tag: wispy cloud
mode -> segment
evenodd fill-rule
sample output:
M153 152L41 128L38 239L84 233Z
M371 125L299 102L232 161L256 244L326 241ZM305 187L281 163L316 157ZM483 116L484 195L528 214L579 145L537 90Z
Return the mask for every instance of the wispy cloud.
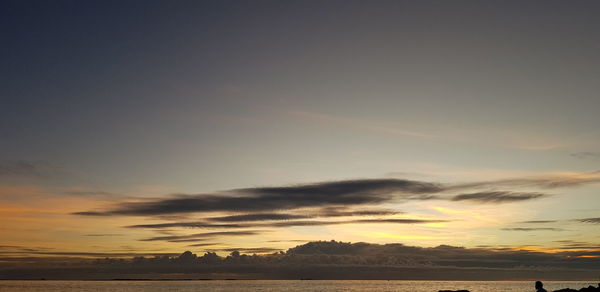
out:
M8 256L12 257L19 254L23 255L56 256L81 257L119 257L142 256L174 256L178 253L156 253L150 252L146 253L140 252L84 252L58 251L41 251L29 250L27 251L4 251L0 252L0 256Z
M90 191L82 190L78 190L76 191L67 191L63 192L63 194L71 196L76 196L81 197L79 196L88 197L109 198L122 198L125 196L122 194L114 193L102 191L98 191L88 190Z
M237 251L243 253L255 253L259 254L264 253L271 253L281 251L283 250L279 248L263 247L235 247L233 248L229 248L211 249L207 249L207 251L214 252L222 251L227 252L232 252Z
M339 217L362 216L382 216L402 214L403 212L393 210L385 209L363 209L353 210L346 207L334 206L336 207L326 207L322 208L315 213L312 217Z
M579 250L583 249L588 250L600 250L600 244L596 243L580 241L568 240L557 240L554 242L559 242L562 246L557 248L559 249L568 250Z
M126 226L126 228L154 228L158 229L179 227L180 228L197 228L216 229L243 228L251 226L255 226L259 225L237 224L215 224L203 221L197 221L193 222L172 222L168 223L148 224L142 224Z
M587 223L596 224L600 224L600 217L595 217L597 218L583 218L575 219L555 220L543 220L523 221L517 223L534 224L543 224L550 223L571 222ZM571 240L567 240L565 241L569 241ZM556 241L559 242L561 241Z
M187 235L181 235L165 236L153 237L139 240L142 241L159 241L180 242L199 241L203 239L207 239L216 237L231 236L239 236L258 235L267 231L261 230L250 230L248 231L230 231L212 232L198 233Z
M276 213L256 213L254 214L233 215L229 216L217 217L209 218L210 221L227 222L237 222L256 221L279 220L302 219L310 218L310 216L299 215Z
M61 171L58 167L47 162L41 161L12 160L11 160L4 160L0 162L0 178L44 178L49 177L55 175Z
M529 221L523 221L518 223L533 224L541 224L550 223L554 223L559 222L556 220L533 220Z
M357 210L342 206L333 206L329 207L324 207L314 211L302 211L304 215L280 213L254 213L206 218L208 221L221 222L241 222L264 221L273 221L290 220L315 218L338 217L376 216L382 216L402 214L403 212L385 209L359 209Z
M389 219L359 219L355 220L335 221L314 221L310 220L304 221L289 221L269 223L270 224L254 225L257 227L282 227L305 226L335 225L348 224L363 224L384 223L407 224L418 224L437 223L450 222L450 220L440 220L418 219L402 219L391 218Z
M578 173L566 173L551 175L533 176L521 178L516 178L487 181L460 184L452 186L452 188L457 190L464 189L499 187L521 188L524 187L532 187L546 189L550 189L571 187L575 187L590 184L600 183L600 171L594 171L596 172Z
M489 191L487 192L481 192L465 194L461 194L453 197L451 200L454 201L473 201L483 203L500 203L520 201L530 200L548 196L547 194L537 193L526 193L499 191Z
M564 231L564 229L558 228L531 228L521 227L517 227L515 228L502 228L502 230L507 231Z
M597 218L589 218L577 219L577 221L585 223L587 223L600 224L600 217L595 217Z
M105 212L86 211L81 211L83 212L75 212L71 214L75 215L90 216L108 216L112 214Z
M211 246L222 245L222 243L198 243L189 245L188 246L192 247L196 247Z
M570 154L573 157L580 159L581 159L600 160L600 152L578 152Z
M344 224L366 224L379 223L402 224L419 224L438 223L451 222L451 220L423 219L405 218L384 218L382 219L366 219L344 220L339 221L309 220L277 221L278 222L260 223L230 224L213 224L205 222L177 222L153 224L144 224L125 226L128 228L144 228L155 229L179 227L186 228L214 228L218 229L237 228L273 228L284 227L307 226L341 225Z

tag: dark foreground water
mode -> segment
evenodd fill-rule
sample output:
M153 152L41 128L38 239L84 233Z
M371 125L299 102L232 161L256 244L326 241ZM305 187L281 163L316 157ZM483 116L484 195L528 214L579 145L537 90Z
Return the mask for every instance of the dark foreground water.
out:
M321 291L369 291L380 292L387 291L436 292L442 289L448 289L452 290L465 289L475 292L485 292L535 291L533 281L407 281L399 280L395 281L375 280L310 280L306 281L296 280L239 280L233 281L214 280L210 281L0 281L0 292L47 292L70 291L99 292L119 292L166 291L181 292L204 291L222 291L233 292L254 291L277 292L290 291L294 292ZM591 282L582 282L546 281L545 288L549 291L569 287L577 289L598 284Z

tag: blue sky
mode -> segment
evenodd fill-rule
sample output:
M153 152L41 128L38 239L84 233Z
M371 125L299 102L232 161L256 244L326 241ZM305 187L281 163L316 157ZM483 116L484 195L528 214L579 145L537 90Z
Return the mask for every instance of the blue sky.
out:
M393 179L449 184L510 180L520 178L586 181L581 184L549 189L542 186L494 184L484 191L543 192L549 196L503 204L485 204L438 201L385 202L375 207L407 212L393 217L469 221L463 226L437 223L391 229L388 223L361 228L351 225L290 227L272 230L273 237L403 242L428 246L468 237L464 245L535 245L550 249L564 236L598 244L597 225L568 220L595 218L600 206L597 181L600 161L599 75L599 5L591 1L504 1L500 2L436 1L145 1L142 5L135 1L3 1L1 10L0 87L0 200L16 226L3 230L3 237L16 245L28 243L72 250L79 246L57 239L66 235L75 243L85 241L86 226L64 224L74 217L123 235L130 246L146 248L141 240L155 231L122 229L141 222L171 222L177 217L102 216L82 218L69 213L112 210L113 206L140 200L167 200L175 195L199 196L244 188L273 187L368 179ZM556 230L507 231L517 222L531 220L558 220ZM54 228L47 228L43 236L30 234L45 220L58 220ZM248 236L236 241L247 247L262 244L259 237ZM114 249L117 244L112 236L102 243L105 250ZM32 226L20 228L18 222L33 216ZM162 249L180 250L182 245L166 243ZM399 238L397 229L412 235ZM204 218L203 212L185 220Z

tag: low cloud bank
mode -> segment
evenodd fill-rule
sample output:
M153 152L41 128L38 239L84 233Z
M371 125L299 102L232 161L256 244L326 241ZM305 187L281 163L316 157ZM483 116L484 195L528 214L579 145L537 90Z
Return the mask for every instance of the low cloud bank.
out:
M428 248L395 244L348 243L333 241L320 241L306 243L284 251L270 247L227 247L219 249L204 248L205 253L200 256L188 251L177 256L161 255L150 257L138 256L128 260L108 258L81 261L67 265L45 266L41 264L1 269L0 278L24 279L43 275L50 279L106 279L118 275L122 278L131 276L149 278L170 278L175 274L179 277L200 277L219 278L228 277L260 279L297 279L302 278L325 279L382 279L497 280L538 278L542 276L546 279L592 279L597 276L596 272L600 267L600 249L581 251L571 250L555 253L534 252L512 248L467 248L444 245ZM203 244L192 244L191 246L202 248ZM226 257L215 252L230 253ZM569 241L561 244L570 245L574 244ZM576 245L584 244L576 241Z

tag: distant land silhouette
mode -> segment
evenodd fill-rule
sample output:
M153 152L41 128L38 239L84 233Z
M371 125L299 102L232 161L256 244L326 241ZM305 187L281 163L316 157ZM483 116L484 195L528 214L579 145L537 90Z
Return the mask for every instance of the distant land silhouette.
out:
M590 286L579 289L580 290L569 288L562 289L551 291L554 292L600 292L600 284L598 284L599 285L598 287ZM543 284L541 281L537 281L536 280L535 285L536 292L548 292L545 288L544 290ZM468 290L440 290L437 292L471 292Z
M24 258L19 261L6 261L0 265L0 279L387 279L410 280L521 280L537 279L552 280L597 280L600 263L597 258L575 257L571 252L552 253L486 248L467 248L444 245L429 248L392 244L349 243L333 241L310 242L282 251L266 254L245 254L235 250L226 256L220 256L214 252L207 252L200 256L188 251L176 256L158 255L152 257L114 258L109 257L93 259L75 258Z

